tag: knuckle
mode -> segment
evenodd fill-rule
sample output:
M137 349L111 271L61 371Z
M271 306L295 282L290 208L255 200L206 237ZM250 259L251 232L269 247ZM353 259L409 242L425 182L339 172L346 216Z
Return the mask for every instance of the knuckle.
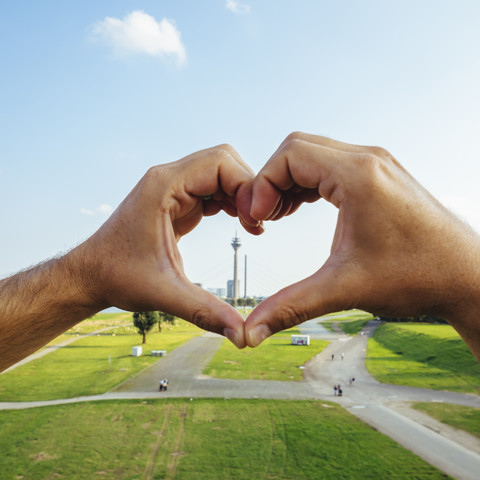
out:
M286 137L285 142L287 143L291 141L299 140L303 140L305 138L305 134L303 132L297 131L295 131L291 133Z
M369 147L370 153L377 157L384 159L390 159L391 155L385 148L377 146L371 146L373 147Z
M165 179L165 171L166 167L158 165L156 166L150 167L147 171L144 176L144 181L146 186L151 188L158 189L160 184L160 187Z
M305 141L299 138L292 138L285 141L282 148L284 154L288 156L292 154L297 151L305 145Z
M157 166L150 167L147 171L145 175L146 178L150 180L151 179L155 179L159 177L161 172L161 167L157 165Z
M218 153L219 154L223 156L226 155L232 157L236 155L236 150L230 144L224 143L226 144L221 144L216 147L215 148Z
M369 153L360 153L355 155L355 159L358 167L369 177L374 178L383 168L384 164L384 160L380 157L372 153L368 152Z
M392 174L394 167L394 160L390 157L383 157L370 151L367 153L362 153L355 155L356 162L355 164L356 174L360 180L359 184L362 188L376 192L379 188L383 190L390 182L392 178Z

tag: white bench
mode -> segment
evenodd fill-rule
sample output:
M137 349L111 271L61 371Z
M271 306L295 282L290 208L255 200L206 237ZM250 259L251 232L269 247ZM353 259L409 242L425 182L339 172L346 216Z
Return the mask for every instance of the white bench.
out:
M162 357L166 355L167 353L167 351L165 350L152 350L151 352L151 356L155 356Z

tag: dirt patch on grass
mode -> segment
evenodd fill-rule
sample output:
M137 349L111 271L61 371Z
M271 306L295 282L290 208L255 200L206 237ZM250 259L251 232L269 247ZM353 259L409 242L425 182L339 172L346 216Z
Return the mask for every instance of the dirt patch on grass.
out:
M53 460L57 458L56 456L49 455L48 453L44 452L38 452L40 453L30 455L32 456L30 457L36 462L44 461Z

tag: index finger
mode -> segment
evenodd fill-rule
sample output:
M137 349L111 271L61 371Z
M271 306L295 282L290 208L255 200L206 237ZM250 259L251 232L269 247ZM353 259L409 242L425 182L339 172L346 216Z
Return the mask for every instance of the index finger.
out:
M177 174L181 183L182 189L189 195L195 197L204 197L204 215L213 215L223 208L229 215L238 216L242 225L249 233L257 235L263 232L260 222L250 217L251 187L254 177L254 173L234 148L227 144L223 144L190 155L172 165L178 169Z
M253 185L252 202L250 213L253 218L257 220L269 219L276 211L278 206L282 199L283 193L297 186L310 191L307 197L298 194L299 199L307 198L311 201L313 197L311 191L315 190L328 201L332 202L334 190L336 185L336 175L341 165L350 157L350 153L298 138L288 138L269 160L256 177Z

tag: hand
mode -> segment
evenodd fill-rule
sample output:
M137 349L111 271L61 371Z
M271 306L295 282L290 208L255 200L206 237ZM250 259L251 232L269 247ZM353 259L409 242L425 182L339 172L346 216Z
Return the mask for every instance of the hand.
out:
M250 214L256 220L276 220L294 211L302 202L322 198L338 207L338 220L330 256L322 267L310 277L286 288L261 303L248 317L245 326L246 343L253 347L273 333L329 312L353 308L359 308L378 314L397 316L432 313L450 320L474 351L480 352L480 334L476 314L479 310L480 243L477 235L447 210L411 177L390 154L381 148L350 145L319 136L295 133L285 140L256 177L253 186Z
M181 257L176 243L197 225L205 215L212 215L222 210L233 216L238 216L238 204L250 203L250 185L255 175L233 148L227 145L223 145L193 154L179 161L150 169L100 230L71 253L74 262L85 263L84 277L91 281L82 287L99 307L115 306L130 311L161 310L181 317L205 329L225 335L240 348L245 346L242 315L232 307L198 286L193 285L185 276ZM240 216L240 222L249 233L258 234L264 232L261 223L252 219L247 212Z

